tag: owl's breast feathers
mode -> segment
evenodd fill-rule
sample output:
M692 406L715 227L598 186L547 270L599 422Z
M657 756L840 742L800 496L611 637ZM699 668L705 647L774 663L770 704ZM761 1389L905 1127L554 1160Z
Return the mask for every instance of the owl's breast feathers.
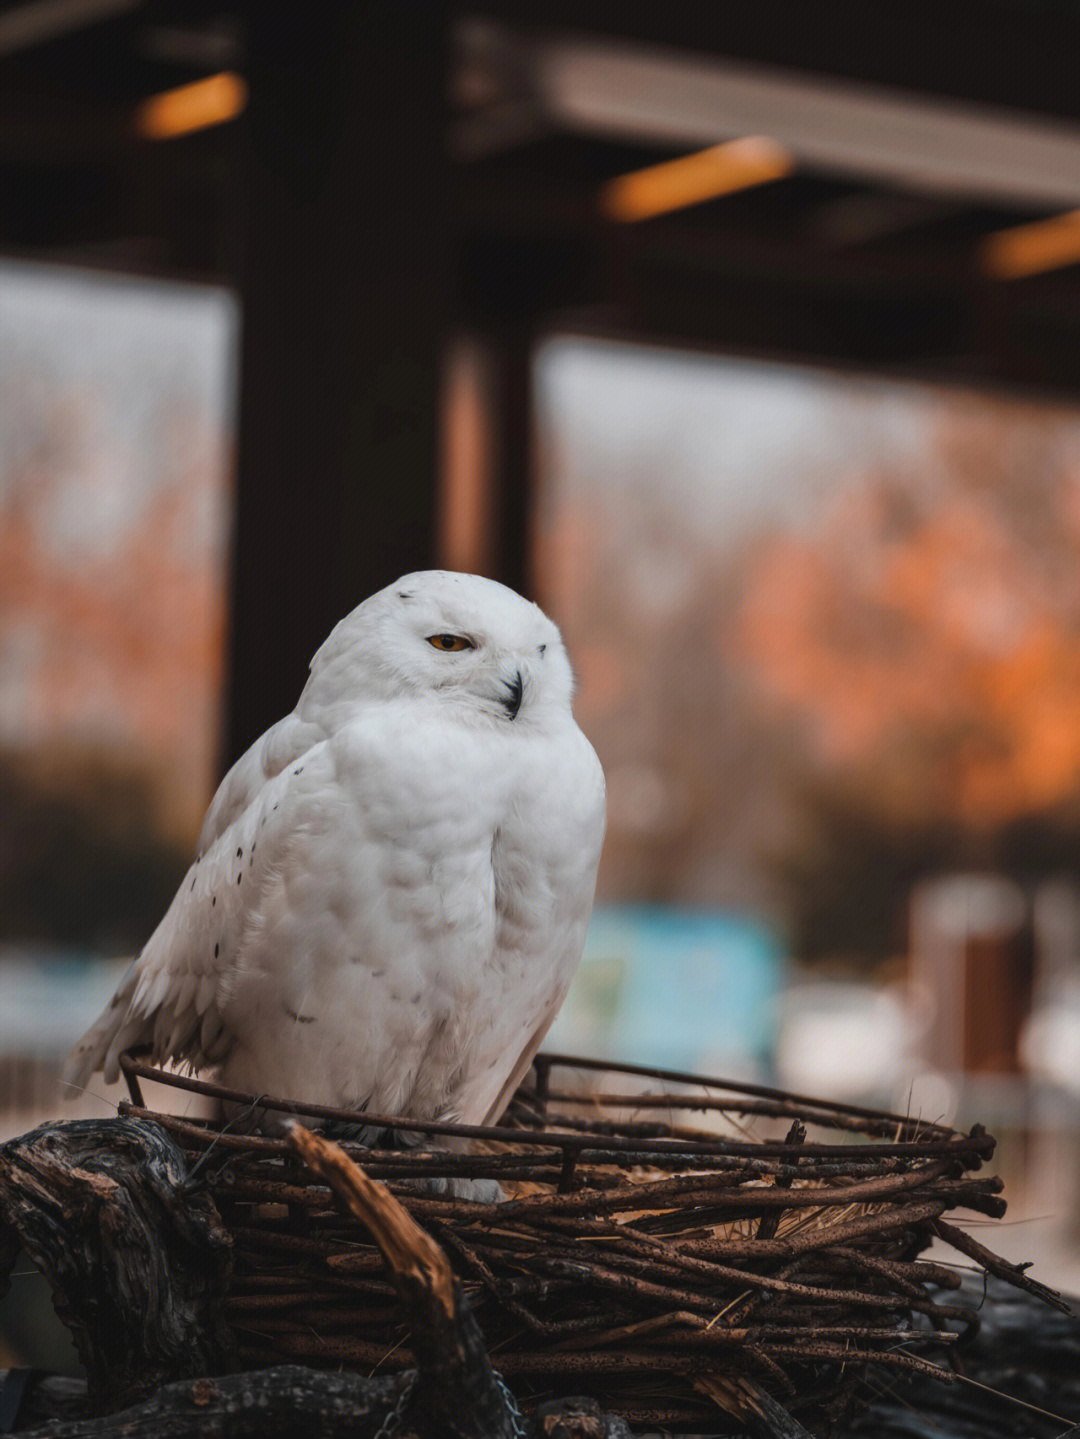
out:
M379 1111L483 1121L524 1051L548 1029L581 955L603 830L603 781L598 762L579 731L551 739L492 736L475 728L404 720L389 710L348 724L324 747L334 780L299 793L285 869L264 900L233 984L226 1018L240 1041L227 1066L237 1087L251 1088L266 1064L289 1077L291 1092Z

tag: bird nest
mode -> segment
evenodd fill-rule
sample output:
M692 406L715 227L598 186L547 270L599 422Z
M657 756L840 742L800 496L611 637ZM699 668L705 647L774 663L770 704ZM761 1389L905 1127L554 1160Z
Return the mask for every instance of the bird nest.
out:
M924 1120L675 1072L542 1055L498 1128L432 1124L247 1095L160 1070L126 1054L121 1062L133 1096L125 1111L157 1122L174 1136L206 1183L234 1241L234 1263L226 1305L241 1368L289 1362L383 1372L413 1366L408 1333L379 1252L361 1223L345 1214L286 1141L239 1130L254 1108L340 1124L418 1133L419 1147L402 1150L343 1145L372 1178L384 1181L446 1252L484 1329L490 1354L524 1409L570 1387L592 1395L634 1424L717 1432L725 1411L734 1430L753 1395L764 1391L816 1430L847 1416L880 1377L927 1370L949 1382L955 1345L978 1322L971 1309L947 1301L961 1281L946 1249L1055 1303L1057 1298L949 1222L954 1210L1001 1217L1000 1179L977 1174L995 1143L980 1125L965 1134ZM182 1119L146 1108L138 1080L149 1079L227 1102L228 1122ZM433 1180L498 1180L506 1199L494 1204L432 1194ZM444 1137L453 1135L456 1152L431 1148Z

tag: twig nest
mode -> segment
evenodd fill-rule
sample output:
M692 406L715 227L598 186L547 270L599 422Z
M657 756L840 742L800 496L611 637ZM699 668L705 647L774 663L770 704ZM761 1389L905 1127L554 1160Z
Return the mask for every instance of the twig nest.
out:
M773 1396L811 1428L828 1426L859 1404L869 1369L931 1373L949 1383L951 1351L977 1318L967 1306L947 1302L960 1283L957 1269L923 1256L937 1238L994 1273L1062 1307L1059 1299L949 1222L957 1209L1001 1217L1000 1179L979 1173L995 1142L979 1125L966 1134L925 1120L668 1071L543 1055L498 1128L484 1130L325 1109L307 1102L250 1097L162 1072L124 1056L135 1102L126 1109L161 1123L187 1151L234 1239L235 1261L226 1306L242 1366L293 1362L385 1372L412 1366L409 1336L378 1250L361 1221L342 1210L284 1140L240 1131L236 1113L296 1111L336 1127L420 1133L418 1147L401 1150L347 1146L371 1177L384 1181L445 1251L477 1314L496 1364L526 1408L572 1386L624 1415L631 1424L716 1432L720 1406L737 1430L750 1394ZM145 1108L137 1083L143 1077L217 1096L232 1107L228 1123L186 1121ZM448 1180L499 1181L504 1202L480 1203L436 1193Z

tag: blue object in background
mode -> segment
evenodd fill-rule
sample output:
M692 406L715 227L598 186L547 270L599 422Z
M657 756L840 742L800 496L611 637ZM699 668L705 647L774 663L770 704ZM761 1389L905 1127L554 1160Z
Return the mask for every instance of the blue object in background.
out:
M725 912L642 905L598 907L590 925L583 960L561 1012L544 1044L547 1050L737 1077L761 1073L770 1067L786 953L780 935L759 920Z
M85 1031L89 1021L107 1004L132 960L107 959L88 951L62 950L42 945L32 946L0 945L0 1060L19 1057L59 1062Z

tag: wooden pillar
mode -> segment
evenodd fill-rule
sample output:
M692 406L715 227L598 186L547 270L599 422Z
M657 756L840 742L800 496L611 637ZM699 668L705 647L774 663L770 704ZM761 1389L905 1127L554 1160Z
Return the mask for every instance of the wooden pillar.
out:
M229 762L296 701L313 651L335 622L368 594L402 573L435 564L440 389L445 344L451 327L453 270L448 221L449 163L444 142L448 16L444 6L431 0L383 0L297 12L264 5L252 9L246 69L250 85L240 176L245 211L241 285L243 332L230 676L225 749Z
M534 592L530 538L536 462L535 422L535 394L533 364L534 332L528 328L515 326L491 341L500 379L497 411L499 431L496 490L500 505L496 573L498 579L534 599Z
M444 479L440 505L440 561L449 567L488 575L533 598L530 544L535 455L532 331L515 329L510 332L471 332L457 347L449 373Z

